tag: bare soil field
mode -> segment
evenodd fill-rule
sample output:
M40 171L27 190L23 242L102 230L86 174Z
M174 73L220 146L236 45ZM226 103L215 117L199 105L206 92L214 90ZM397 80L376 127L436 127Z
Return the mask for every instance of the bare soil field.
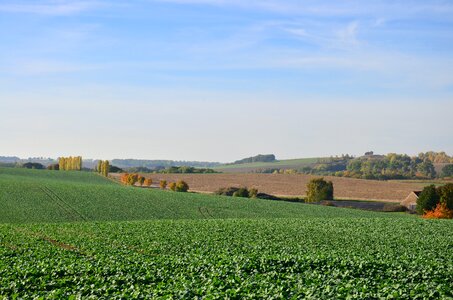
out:
M309 180L317 176L299 174L295 175L283 174L230 174L141 174L144 176L152 179L157 185L160 180L167 180L167 182L182 180L186 181L189 185L191 191L204 192L213 192L223 187L241 187L256 188L261 192L279 196L304 196L306 192L306 186ZM421 181L381 181L334 177L328 176L324 179L333 181L334 187L334 196L338 199L373 200L393 202L398 202L406 198L411 191L420 190L429 183ZM118 179L121 174L109 174Z

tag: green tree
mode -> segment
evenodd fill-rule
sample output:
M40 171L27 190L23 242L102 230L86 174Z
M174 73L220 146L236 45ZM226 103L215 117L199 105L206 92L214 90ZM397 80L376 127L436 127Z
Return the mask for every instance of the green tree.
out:
M178 192L187 192L189 190L189 186L186 182L181 180L182 181L178 181L176 184L175 190Z
M101 170L100 172L103 176L108 177L110 166L110 164L108 160L104 161L102 161L101 166Z
M438 193L440 196L440 201L441 203L445 203L448 209L452 209L453 211L453 183L449 183L439 188L438 189Z
M453 177L453 164L448 164L450 165L447 165L442 168L441 177Z
M428 178L434 178L436 175L435 169L433 164L430 160L426 159L422 162L422 163L418 165L418 171Z
M333 200L333 195L334 191L333 184L331 181L326 181L322 178L317 178L310 180L310 181L307 185L307 193L306 202L318 202L322 200Z
M102 171L102 166L103 162L102 160L98 160L96 171L99 173L103 172Z
M416 209L417 213L422 214L426 211L429 211L434 209L439 202L440 200L440 196L438 191L434 185L430 185L425 187L419 196L418 200L417 198L417 202Z

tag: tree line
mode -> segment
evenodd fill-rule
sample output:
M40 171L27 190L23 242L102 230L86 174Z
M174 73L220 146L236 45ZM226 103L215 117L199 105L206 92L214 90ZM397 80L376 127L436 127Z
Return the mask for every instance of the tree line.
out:
M453 176L453 165L448 164L453 162L453 158L442 152L431 152L421 153L417 156L411 157L405 154L390 153L386 155L380 155L366 156L355 158L343 156L320 161L316 164L311 166L307 166L299 170L301 173L321 175L327 175L367 179L387 180L390 179L430 179L438 177L448 177ZM433 164L446 164L438 175Z
M104 176L107 177L109 173L110 169L110 162L107 160L99 160L97 166L95 167L95 171Z
M75 170L79 171L82 170L82 157L80 156L76 156L74 157L71 156L67 157L60 157L58 160L58 169L61 170L67 171L70 170Z

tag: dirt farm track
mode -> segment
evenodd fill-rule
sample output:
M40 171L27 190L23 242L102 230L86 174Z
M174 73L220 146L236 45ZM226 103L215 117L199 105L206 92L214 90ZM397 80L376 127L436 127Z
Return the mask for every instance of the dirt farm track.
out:
M141 174L144 176L153 180L154 184L158 184L159 180L167 180L167 182L183 180L189 184L190 190L200 192L213 192L222 187L231 187L229 186L256 188L261 192L281 196L304 196L306 191L306 186L310 179L318 176L305 175L299 174L295 175L283 174L242 174L222 173L220 174ZM333 181L335 198L344 199L367 200L376 200L398 202L404 199L412 190L420 190L428 183L420 181L381 181L334 177L328 176L324 179ZM116 179L119 179L120 174L109 174Z

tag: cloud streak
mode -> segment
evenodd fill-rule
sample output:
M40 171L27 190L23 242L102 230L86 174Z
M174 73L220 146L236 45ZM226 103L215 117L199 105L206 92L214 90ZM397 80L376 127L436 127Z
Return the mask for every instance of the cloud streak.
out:
M101 7L103 3L95 1L72 1L68 0L66 1L43 1L34 3L16 2L18 1L0 4L0 12L7 13L15 13L30 14L52 16L65 16L70 15L77 14L97 8Z

